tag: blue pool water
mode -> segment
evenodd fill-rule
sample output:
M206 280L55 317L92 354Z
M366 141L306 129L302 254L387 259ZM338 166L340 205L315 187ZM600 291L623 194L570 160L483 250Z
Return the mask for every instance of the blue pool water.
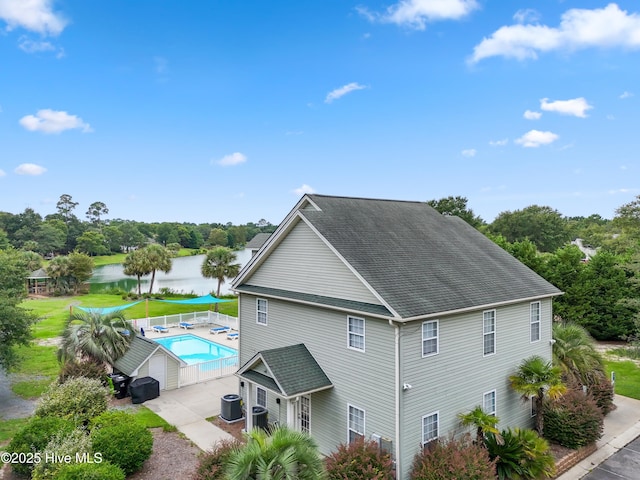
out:
M216 343L191 334L180 335L154 339L157 343L161 344L188 364L196 364L213 360L224 359L228 357L237 357L237 350ZM233 358L234 363L237 358Z

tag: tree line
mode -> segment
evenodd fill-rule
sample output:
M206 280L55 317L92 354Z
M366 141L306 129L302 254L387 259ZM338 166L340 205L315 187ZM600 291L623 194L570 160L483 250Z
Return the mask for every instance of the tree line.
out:
M0 212L0 249L11 247L21 250L35 252L48 258L73 252L85 253L90 256L127 253L151 242L167 247L187 248L196 249L217 246L225 246L233 249L243 245L257 234L263 232L271 233L277 227L264 219L242 225L211 223L196 224L192 223L166 222L149 223L118 219L106 219L110 209L102 202L92 202L85 213L85 220L81 220L75 213L79 205L69 194L62 194L56 205L56 213L43 217L31 208L27 208L21 213Z

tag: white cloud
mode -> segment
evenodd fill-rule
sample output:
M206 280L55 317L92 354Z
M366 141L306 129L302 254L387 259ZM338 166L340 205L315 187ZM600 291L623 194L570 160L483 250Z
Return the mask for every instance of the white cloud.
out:
M31 53L47 51L52 51L56 50L56 47L48 41L34 41L25 36L21 36L18 45L20 49L28 53Z
M315 190L310 186L306 184L303 184L302 186L293 190L293 191L296 195L301 196L305 194L311 194L315 193Z
M529 9L520 9L514 14L513 18L516 22L520 24L527 23L531 23L538 22L540 18L539 12L534 9L527 8Z
M24 163L15 168L14 172L19 175L23 175L36 176L45 173L47 169L39 165L34 164L30 163Z
M523 115L524 118L530 120L537 120L541 118L542 114L541 112L532 111L530 110L526 110Z
M521 137L514 142L521 145L524 147L536 148L542 145L547 145L557 140L559 136L549 131L530 130Z
M506 137L505 139L494 141L489 141L489 145L492 146L504 146L508 144L508 140Z
M353 82L336 89L335 89L327 94L325 99L325 103L330 103L334 101L351 92L364 89L368 87L358 84L357 82Z
M582 118L587 118L586 111L592 109L594 106L589 105L585 98L580 97L574 99L549 102L547 98L541 99L540 104L540 108L545 111L550 111L565 115L570 115Z
M6 176L6 172L4 172L4 171L0 169L0 177L2 177Z
M626 91L619 96L620 99L624 99L629 98L634 96L634 94L630 92Z
M36 115L28 115L21 118L19 122L24 128L30 131L40 131L44 133L60 133L65 130L74 129L80 129L85 133L94 131L89 127L91 126L75 115L70 115L65 111L56 111L49 109L43 109L38 111Z
M586 9L570 9L562 15L560 25L556 28L543 25L521 24L501 27L488 38L484 38L475 48L469 63L476 63L485 58L500 56L521 60L538 58L538 53L560 50L569 51L594 47L599 48L640 48L640 15L621 10L616 4L612 3L603 8L590 10Z
M372 13L368 9L361 7L357 8L358 12L370 21L375 22L391 23L419 30L424 30L427 23L444 20L456 20L466 16L479 7L477 0L400 0L400 1L388 7L384 13Z
M226 155L216 162L218 164L222 166L233 166L241 164L247 162L247 157L243 154L239 152L235 152L231 154Z
M53 0L0 0L0 19L7 23L7 30L11 31L16 28L21 28L44 35L49 35L56 36L62 32L68 22L59 12L54 12L52 9Z
M476 153L477 155L477 150L475 149L465 149L461 151L462 156L469 158L475 157Z

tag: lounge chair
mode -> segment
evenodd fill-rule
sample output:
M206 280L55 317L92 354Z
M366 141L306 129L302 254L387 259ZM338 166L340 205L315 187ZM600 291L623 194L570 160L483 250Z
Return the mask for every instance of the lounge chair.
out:
M180 322L179 325L180 328L189 329L190 329L194 328L194 324L186 322Z
M239 336L238 332L231 332L227 333L227 339L230 340L236 340L240 337Z
M170 330L166 327L161 325L156 325L152 326L152 331L158 333L166 333Z
M212 334L216 333L214 334L226 333L230 331L230 327L228 326L220 326L218 327L214 327L210 329L210 333Z

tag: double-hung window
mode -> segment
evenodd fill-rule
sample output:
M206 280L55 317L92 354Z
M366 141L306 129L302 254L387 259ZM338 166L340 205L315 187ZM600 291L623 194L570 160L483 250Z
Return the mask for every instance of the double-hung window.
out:
M365 411L354 406L348 404L348 442L351 443L355 441L360 439L364 439L365 429Z
M422 417L422 444L425 445L432 441L437 439L439 435L439 412L435 412L430 414L429 414Z
M266 299L258 298L256 302L256 311L257 315L256 319L257 323L263 325L267 325L268 313L268 303Z
M266 390L260 387L256 387L256 405L264 407L268 406L267 405L267 394Z
M493 354L496 352L496 310L491 310L483 312L483 352L485 356Z
M497 411L496 406L496 390L491 390L493 391L488 392L483 395L483 409L484 413L495 416Z
M348 316L348 347L352 349L363 351L365 350L365 320L361 318L354 317Z
M439 346L439 328L438 321L436 320L434 321L430 321L422 323L422 356L424 357L438 354Z
M532 302L530 305L530 342L536 342L540 340L541 328L541 306L540 302Z

